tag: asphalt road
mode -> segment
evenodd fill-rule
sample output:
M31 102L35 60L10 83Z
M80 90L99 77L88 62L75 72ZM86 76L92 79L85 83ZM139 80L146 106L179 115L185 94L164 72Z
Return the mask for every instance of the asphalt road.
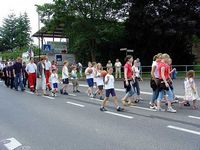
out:
M81 93L68 95L70 96L59 95L55 98L38 96L34 95L29 92L17 92L7 88L0 82L0 150L9 150L7 149L16 150L101 150L185 150L200 150L200 110L193 110L189 107L178 108L176 103L174 106L178 112L174 114L165 112L156 112L148 109L148 103L151 98L149 84L148 80L141 83L142 96L143 100L135 107L127 107L125 112L117 112L113 107L113 103L109 101L108 112L100 112L99 108L101 103L98 99L91 99L85 94L86 88L84 87L80 87ZM184 95L182 80L177 80L174 82L175 86L175 91L177 95ZM117 94L120 100L124 94L123 90L123 86L120 81L116 83ZM86 83L81 81L81 85ZM163 103L163 108L167 108L166 107Z

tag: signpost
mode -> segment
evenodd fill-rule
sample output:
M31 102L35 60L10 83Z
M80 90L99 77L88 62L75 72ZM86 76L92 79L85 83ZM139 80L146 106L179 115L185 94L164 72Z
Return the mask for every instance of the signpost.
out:
M130 54L131 53L135 52L133 51L135 50L125 48L121 48L120 51L126 51L126 57L129 51Z

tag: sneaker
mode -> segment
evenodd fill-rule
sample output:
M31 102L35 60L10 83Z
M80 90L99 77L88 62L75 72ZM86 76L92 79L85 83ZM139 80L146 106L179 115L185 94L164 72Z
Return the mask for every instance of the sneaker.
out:
M74 93L76 93L75 89L73 92Z
M61 88L60 90L60 94L63 94L63 90Z
M94 98L94 95L92 94L89 96L92 98Z
M56 96L54 94L54 93L51 93L52 97Z
M76 92L80 93L79 89L78 91L77 89Z
M150 109L156 109L156 106L154 105L150 105Z
M118 106L117 111L124 111L126 109L119 107Z
M104 100L104 99L101 95L100 100Z
M188 102L183 105L185 106L190 106L190 103Z
M70 95L66 92L64 92L63 95Z
M167 112L176 113L177 111L171 107L170 106L167 110Z
M95 92L93 95L93 98L95 98L97 94Z
M139 103L140 99L136 99L135 102L135 103Z
M108 110L103 107L100 107L100 111L106 111Z

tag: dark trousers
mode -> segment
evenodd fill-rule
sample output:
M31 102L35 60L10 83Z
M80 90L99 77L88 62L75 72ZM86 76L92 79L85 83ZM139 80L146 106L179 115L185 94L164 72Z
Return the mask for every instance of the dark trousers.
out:
M9 77L8 85L9 85L12 90L14 87L14 77Z

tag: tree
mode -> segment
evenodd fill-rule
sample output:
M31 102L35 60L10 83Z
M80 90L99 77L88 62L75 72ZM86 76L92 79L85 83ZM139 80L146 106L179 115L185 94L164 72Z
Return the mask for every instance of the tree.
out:
M0 47L4 50L12 50L19 47L20 48L22 48L28 46L31 40L30 35L30 21L26 13L25 12L22 16L21 13L19 17L16 17L16 15L12 13L13 14L8 15L8 17L4 19L3 25L0 29L1 45Z
M195 35L200 36L200 25L198 21L200 18L200 2L196 0L191 1L189 0L184 0L180 1L176 0L165 0L161 1L149 0L132 0L132 6L130 10L130 14L126 24L126 28L128 36L127 43L130 47L135 49L135 55L145 59L142 60L144 64L149 64L151 60L152 56L159 52L165 52L169 53L172 57L175 64L190 64L194 62L194 57L192 53L192 36Z
M14 50L12 49L16 47L16 43L17 29L17 23L16 25L17 20L16 16L13 12L12 14L8 15L8 17L4 19L2 29L1 27L1 32L2 44L4 45L3 47L8 50Z
M28 17L27 13L22 14L24 15L20 14L20 15L17 19L17 31L18 35L16 37L16 44L20 49L29 45L31 40L30 35L31 32L30 27L30 21Z
M125 5L124 0L113 1L115 0L89 0L91 1L85 0L54 0L54 4L46 4L42 6L37 6L37 10L41 17L44 23L48 26L49 24L49 20L51 17L51 26L61 23L65 23L65 33L70 39L70 43L73 43L71 47L75 53L83 55L88 55L84 58L95 61L97 56L101 52L98 48L102 47L101 43L105 43L112 40L122 36L122 31L124 31L124 25L118 22L126 19L128 7L130 5Z

